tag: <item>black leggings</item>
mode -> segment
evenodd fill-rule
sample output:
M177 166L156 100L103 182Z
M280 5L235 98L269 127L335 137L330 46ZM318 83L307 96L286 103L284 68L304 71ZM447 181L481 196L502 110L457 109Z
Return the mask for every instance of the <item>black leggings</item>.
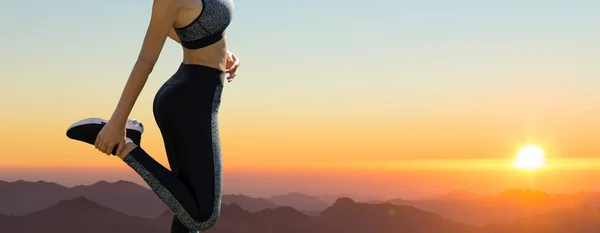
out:
M218 112L225 73L214 68L198 65L181 64L177 71L159 90L155 97L153 107L155 119L162 134L171 171L157 162L140 147L136 147L123 160L138 173L165 204L171 209L175 216L171 228L172 233L186 233L206 230L215 224L220 213L222 170L220 141L218 127Z

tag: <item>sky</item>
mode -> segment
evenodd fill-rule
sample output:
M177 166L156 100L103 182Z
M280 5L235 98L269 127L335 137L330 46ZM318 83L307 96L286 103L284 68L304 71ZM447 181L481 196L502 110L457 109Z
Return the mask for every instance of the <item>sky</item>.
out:
M597 90L600 85L600 1L530 1L340 1L237 0L233 22L227 30L228 47L243 62L233 83L226 84L220 111L220 121L226 191L261 195L293 191L320 193L348 192L369 195L432 195L456 189L477 189L482 192L494 192L504 188L518 186L540 188L555 192L588 190L600 150L600 94ZM110 117L139 51L149 19L152 1L79 1L73 0L35 1L0 1L0 65L0 180L47 180L70 185L92 182L97 179L142 181L121 162L103 155L88 145L67 139L64 132L72 122L89 117ZM146 125L142 147L163 164L167 164L161 137L152 115L152 101L157 90L176 70L182 58L181 47L169 40L131 115ZM550 163L543 188L539 177L516 171L508 165L519 147L531 143L542 146ZM490 178L500 183L490 184Z

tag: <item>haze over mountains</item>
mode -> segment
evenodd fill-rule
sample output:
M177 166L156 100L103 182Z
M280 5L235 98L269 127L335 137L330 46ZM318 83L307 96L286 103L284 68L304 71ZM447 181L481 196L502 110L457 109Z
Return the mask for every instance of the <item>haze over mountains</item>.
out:
M416 207L423 210L434 212L457 221L467 223L474 225L483 225L489 223L511 221L536 214L541 214L550 212L555 210L559 210L582 206L600 207L600 193L593 193L583 192L572 194L555 195L553 196L543 192L535 190L507 190L495 196L480 196L466 192L453 192L435 199L425 200L412 200L392 199L384 202L400 205L408 205Z
M62 200L84 197L103 206L134 216L153 218L163 213L167 208L151 190L132 182L126 181L111 182L100 181L90 185L81 185L73 187L67 187L54 183L42 181L31 182L20 180L13 182L0 181L0 214L11 215L25 215L48 207ZM265 199L232 194L223 196L223 204L237 203L247 210L253 212L280 206L289 206L313 214L322 211L331 205L319 198L298 193L292 193L285 195L280 195Z
M496 196L480 196L467 192L453 192L438 198L427 200L407 200L397 199L364 203L341 197L332 204L319 198L297 193L266 198L255 198L242 195L224 195L221 218L216 226L207 232L221 233L256 232L328 233L333 232L350 233L379 232L383 233L403 231L412 233L439 232L451 233L455 232L480 233L512 232L561 233L568 232L579 233L600 232L600 213L598 206L600 195L584 192L568 195L550 195L536 190L508 190ZM22 233L29 232L81 232L82 228L87 232L169 232L172 214L151 191L134 183L123 181L111 183L101 181L92 185L69 188L49 182L28 182L24 181L8 182L0 181L0 232Z

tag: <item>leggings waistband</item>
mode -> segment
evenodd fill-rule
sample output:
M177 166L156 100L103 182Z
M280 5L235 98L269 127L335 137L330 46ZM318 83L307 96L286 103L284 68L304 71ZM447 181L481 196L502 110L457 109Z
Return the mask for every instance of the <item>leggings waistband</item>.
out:
M174 75L167 82L169 85L177 83L187 83L191 85L216 85L223 84L226 74L224 71L211 67L203 65L193 64L187 64L181 63L178 69Z
M219 69L203 65L197 64L189 64L181 63L179 69L177 70L188 72L197 73L216 74L220 75L225 73L225 72Z

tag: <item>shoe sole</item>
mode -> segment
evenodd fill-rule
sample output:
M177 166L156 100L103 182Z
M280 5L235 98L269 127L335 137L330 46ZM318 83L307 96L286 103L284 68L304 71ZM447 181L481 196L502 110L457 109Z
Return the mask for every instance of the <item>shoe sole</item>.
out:
M98 124L103 125L108 123L108 121L101 118L88 118L76 122L71 125L67 130L71 130L73 128L84 125L93 124ZM140 122L138 126L130 121L132 120L127 120L126 125L126 129L134 130L139 132L141 135L144 131L143 125Z

